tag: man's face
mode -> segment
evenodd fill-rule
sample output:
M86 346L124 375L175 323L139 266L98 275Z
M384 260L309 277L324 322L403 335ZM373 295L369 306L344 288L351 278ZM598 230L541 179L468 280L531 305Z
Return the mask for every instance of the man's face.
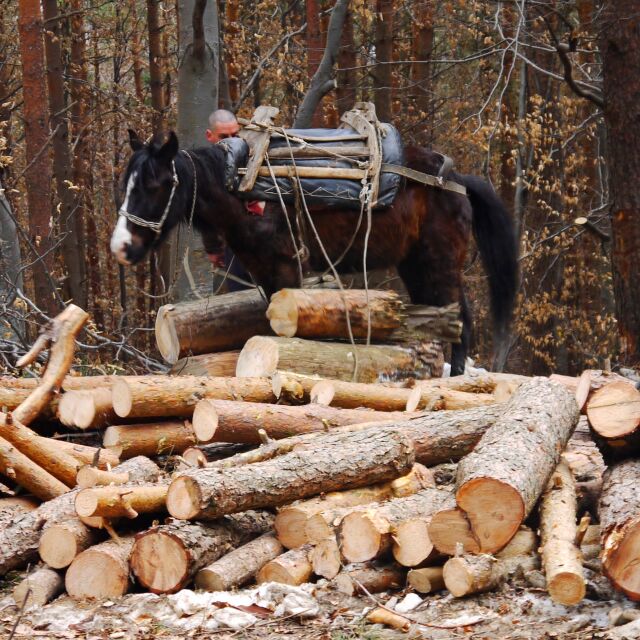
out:
M234 137L236 136L239 130L239 124L236 122L216 122L212 129L206 129L206 138L211 143L216 143L223 139Z

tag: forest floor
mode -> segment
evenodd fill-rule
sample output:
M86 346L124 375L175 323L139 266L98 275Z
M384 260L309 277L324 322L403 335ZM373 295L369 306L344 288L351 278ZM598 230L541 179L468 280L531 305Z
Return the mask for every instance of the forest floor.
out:
M576 607L568 608L552 603L544 590L518 585L504 585L499 591L461 599L443 593L424 597L423 602L406 615L414 622L407 633L367 623L362 615L374 604L369 597L349 597L330 588L325 581L320 581L309 594L320 607L312 617L291 616L282 618L266 617L240 629L214 628L206 624L213 607L197 611L181 609L175 606L177 596L156 596L149 594L130 594L122 598L96 604L76 603L66 595L46 606L21 612L8 594L0 599L0 637L15 639L53 638L99 640L107 639L194 638L269 640L277 638L296 638L308 640L381 640L400 638L434 640L466 639L470 640L609 639L609 613L614 607L633 608L634 604L604 588L605 599L586 599ZM374 597L378 603L393 606L404 594L381 594ZM12 637L11 632L19 615L19 621Z

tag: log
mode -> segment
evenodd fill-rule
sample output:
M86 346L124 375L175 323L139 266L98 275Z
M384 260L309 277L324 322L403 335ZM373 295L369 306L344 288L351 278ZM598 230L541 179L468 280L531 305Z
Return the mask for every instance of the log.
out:
M36 497L43 501L51 500L69 491L69 487L35 463L5 439L0 437L0 473L14 481Z
M336 577L339 573L342 567L342 562L341 553L336 538L332 536L318 542L312 549L308 555L309 560L312 566L313 572L316 575L330 580Z
M471 452L486 430L504 415L505 408L500 405L491 405L484 407L460 411L444 411L436 413L427 413L420 417L387 425L366 423L336 428L329 434L316 432L272 442L254 450L240 453L225 459L209 463L209 468L231 468L266 461L290 452L300 446L322 446L323 439L339 434L357 433L369 429L402 433L411 439L414 447L417 461L428 467L446 462L457 461Z
M126 472L122 473L118 473L102 470L96 467L87 465L80 468L77 475L76 483L79 488L89 488L97 486L117 485L121 485L129 482L129 474Z
M382 607L376 607L366 614L366 620L372 624L382 624L406 633L410 630L411 624L411 620L391 611L392 610Z
M54 569L62 569L68 567L77 555L97 543L104 537L100 530L86 526L77 517L63 522L49 526L42 534L38 550L40 557L46 564Z
M66 453L75 458L80 465L95 464L101 469L113 468L120 463L120 459L116 452L67 441L53 438L42 438L40 441L43 447L47 447L62 453Z
M64 591L64 581L61 575L52 569L44 567L37 570L26 577L15 587L12 594L17 606L21 608L27 609L34 606L43 606L52 600L58 595Z
M207 591L226 591L236 587L242 586L254 579L259 571L270 561L276 559L285 550L273 533L266 533L228 553L209 565L199 570L195 577L195 588Z
M172 516L181 519L197 519L212 520L226 514L254 508L272 507L333 490L360 487L396 478L409 472L414 462L413 450L410 441L400 434L372 430L345 434L326 435L322 441L322 448L309 446L257 465L247 465L232 469L205 468L186 472L171 482L167 498L167 508Z
M191 424L182 420L164 422L109 426L105 431L103 438L103 446L119 454L121 458L126 459L141 455L152 457L161 455L180 454L185 450L201 442L209 442L213 437L213 429L209 432L205 431L206 425L197 433Z
M28 353L21 357L16 364L19 368L33 363L41 352L50 347L48 361L38 387L33 390L27 399L20 404L12 413L15 421L28 425L47 407L56 390L61 386L73 362L75 350L75 339L89 317L85 311L75 305L71 304L52 320L42 332Z
M171 364L175 364L181 357L231 350L242 347L247 340L253 336L271 333L265 314L267 305L257 288L220 295L212 296L202 299L161 306L156 317L155 330L156 344L163 358Z
M477 540L483 553L495 552L504 547L530 512L546 485L548 479L560 460L560 456L578 422L579 414L573 395L559 384L544 378L534 378L521 386L503 410L503 414L486 433L472 452L458 464L456 496L457 508L464 512L473 535ZM452 540L448 551L455 550L456 541Z
M283 289L272 295L266 314L272 330L276 335L290 338L296 336L302 338L320 339L349 340L351 336L358 339L386 340L393 331L401 326L403 313L403 305L397 293L393 291L352 289L347 290L331 289Z
M405 497L428 487L433 487L435 483L431 473L424 465L416 464L409 474L392 481L368 487L329 493L313 499L289 505L280 510L275 520L274 527L279 540L286 548L296 548L308 542L316 543L325 538L333 535L333 527L329 526L322 514L328 512L386 500L396 497ZM313 539L309 538L309 533L313 534ZM332 516L327 515L329 522Z
M187 585L200 569L217 560L233 549L268 531L273 523L273 515L263 512L249 512L235 516L229 516L218 522L207 525L201 523L175 522L155 527L137 535L131 556L131 568L140 584L154 593L174 593Z
M310 401L320 405L347 408L355 408L364 407L381 411L404 411L412 391L408 389L384 386L380 384L357 383L331 380L321 380L314 384L309 393Z
M39 543L42 532L53 525L72 520L77 519L74 506L74 500L79 490L73 490L42 504L36 509L17 518L12 525L0 530L0 577L8 571L22 567L37 559ZM114 468L114 472L128 472L131 480L135 482L154 482L160 473L160 469L151 461L145 458L134 458Z
M452 500L450 492L429 487L409 497L393 499L385 503L356 509L342 519L338 529L337 538L343 557L350 562L364 562L379 557L392 548L394 557L402 566L417 566L432 556L434 549L428 535L428 526L431 516Z
M111 388L107 387L101 387L93 390L85 390L69 391L63 394L58 404L58 415L60 420L65 426L83 430L100 428L112 422L116 417L113 410Z
M115 381L112 388L114 410L118 416L133 418L190 417L197 402L203 398L214 398L228 400L241 400L253 402L274 402L270 379L265 378L253 379L196 377L184 376L169 377L165 376L148 376L144 379L131 381L124 379Z
M640 453L640 392L633 385L623 381L618 381L605 385L593 393L586 406L586 415L602 452L607 459L623 459Z
M189 466L193 467L202 468L206 466L208 461L206 455L200 448L196 447L190 447L182 453L182 458L186 461Z
M360 157L368 157L370 154L368 147L359 145L343 146L334 146L327 148L314 145L306 145L301 147L289 148L284 147L270 150L268 154L269 159L288 159L292 157L297 158L315 158L326 157L333 158L337 156Z
M279 369L308 375L312 374L339 380L359 382L374 382L384 377L420 376L427 377L434 375L431 370L442 353L441 348L435 356L430 353L431 343L412 348L376 345L357 345L323 342L290 338L256 336L247 341L240 354L235 375L242 377L272 376Z
M341 179L356 180L361 181L366 178L367 172L361 169L330 167L321 167L297 165L295 170L298 177L303 178ZM272 175L276 177L291 177L291 168L287 166L272 166L259 168L257 174L259 176L270 178Z
M246 444L261 444L261 439L257 432L262 428L269 438L277 440L306 433L328 431L336 427L367 422L386 422L411 418L421 414L410 414L399 412L381 412L365 409L342 409L312 404L308 405L292 406L261 403L227 401L206 398L198 402L193 413L193 428L196 433L213 433L212 441Z
M410 570L407 575L407 583L417 592L426 594L445 589L442 567L426 567Z
M178 360L171 369L169 374L176 375L207 376L214 377L234 377L240 350L229 351L214 353L208 353L192 356L187 356Z
M461 597L494 589L518 572L524 572L536 569L540 566L539 558L534 555L516 556L499 560L488 554L468 555L451 558L445 564L443 570L443 578L446 587L454 597Z
M308 556L312 550L311 545L305 545L296 549L292 549L272 560L263 566L257 575L257 583L274 582L296 586L307 582L313 573L313 568Z
M342 572L334 578L333 583L336 589L342 593L350 596L363 595L367 593L381 593L390 590L402 588L405 582L405 572L401 569L392 565L379 567L375 566L366 566L362 568Z
M15 520L37 508L39 504L35 498L23 497L13 497L9 498L4 498L0 499L0 531L10 526Z
M494 404L496 401L495 395L484 393L472 393L453 389L437 388L430 386L423 386L418 381L411 391L405 406L406 411L427 410L459 410Z
M76 459L68 454L49 448L48 444L49 440L41 437L29 428L15 419L14 414L0 414L0 437L13 445L33 463L61 482L68 487L74 487L79 464ZM35 495L39 495L27 487Z
M117 598L126 594L132 585L129 576L129 559L134 542L134 536L125 536L118 539L104 542L94 546L80 553L73 561L66 572L65 581L65 587L68 595L77 600Z
M640 495L637 489L637 482L640 472L640 459L629 459L610 466L605 475L599 506L602 554L602 570L615 588L634 601L640 601L640 566L637 561L638 554L637 550L640 545Z
M75 505L76 513L81 517L124 518L135 519L142 513L159 513L165 511L165 504L168 488L166 484L158 485L120 486L95 487L82 490L75 495Z
M586 590L580 551L575 543L577 534L577 501L574 481L568 465L561 461L549 480L541 500L540 511L540 524L542 564L546 578L547 590L552 600L564 605L575 605L584 598Z

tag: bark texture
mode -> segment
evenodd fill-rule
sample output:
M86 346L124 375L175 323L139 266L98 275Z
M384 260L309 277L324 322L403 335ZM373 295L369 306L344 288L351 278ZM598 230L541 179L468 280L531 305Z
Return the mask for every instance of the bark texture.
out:
M240 352L239 350L235 350L216 353L211 353L185 357L178 360L169 372L173 375L208 376L215 377L231 377L235 376L237 362Z
M44 567L28 575L13 589L13 597L16 603L20 607L29 608L33 606L43 606L52 600L64 590L64 581L61 575L52 569Z

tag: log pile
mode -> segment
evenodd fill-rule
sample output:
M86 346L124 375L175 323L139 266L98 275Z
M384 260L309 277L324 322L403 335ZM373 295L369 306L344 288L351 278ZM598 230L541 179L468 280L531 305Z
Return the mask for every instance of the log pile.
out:
M20 403L0 415L0 473L19 497L0 500L0 575L43 561L16 588L14 598L41 606L64 591L78 600L115 598L135 589L164 595L190 587L214 591L273 581L294 585L324 577L341 593L355 595L410 588L424 595L447 589L456 598L499 588L504 582L542 569L548 595L559 604L575 605L586 596L584 564L601 555L603 574L628 597L639 600L640 506L637 489L640 461L624 456L634 452L633 406L635 387L613 379L592 390L592 373L574 381L489 374L475 378L431 379L405 387L321 377L280 369L280 360L262 376L127 376L79 378L68 374L81 315L72 323L68 314L48 332L56 337L46 377L36 383L0 379L2 393L22 392ZM58 417L55 430L102 428L98 446L78 445L38 434L38 427ZM63 423L61 406L82 406L88 397L96 404L91 420L75 418L86 413L69 410ZM457 462L453 485L435 466ZM590 436L592 429L610 465L607 471ZM610 418L602 411L604 394L616 409ZM619 438L626 444L611 458L610 449ZM298 321L311 307L300 308ZM600 528L588 525L599 516Z

